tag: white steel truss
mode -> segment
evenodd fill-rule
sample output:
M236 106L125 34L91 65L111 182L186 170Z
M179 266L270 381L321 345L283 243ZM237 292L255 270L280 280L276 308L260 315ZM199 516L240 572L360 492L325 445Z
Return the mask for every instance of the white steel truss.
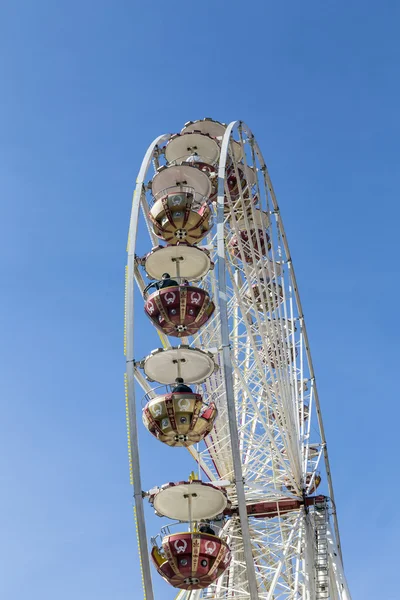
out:
M232 563L223 576L206 590L178 593L179 600L243 600L318 600L324 598L350 600L350 595L344 575L331 475L318 395L305 324L292 262L277 202L264 160L252 133L242 122L234 122L227 127L221 146L216 226L203 243L217 267L202 278L201 287L209 291L216 304L215 313L197 335L180 341L194 347L212 350L219 369L197 388L207 402L211 400L217 404L219 416L212 433L196 448L188 449L208 479L229 481L228 495L236 510L225 525L232 553ZM152 200L148 182L151 178L151 167L155 170L165 162L163 149L170 136L161 136L149 147L138 176L129 231L126 306L127 403L130 456L146 600L154 599L148 552L141 484L134 382L135 378L146 393L151 393L151 387L140 370L138 358L134 354L134 285L143 294L145 283L136 242L140 208L149 236L149 249L159 243L148 220L148 210ZM328 489L323 511L307 499L314 493L320 479ZM248 516L249 506L274 503L276 514ZM228 164L238 183L239 193L232 198L227 179ZM176 340L159 333L163 348L176 345ZM299 501L291 511L281 511L282 501ZM268 253L257 252L261 248L270 248ZM246 181L254 181L251 190Z

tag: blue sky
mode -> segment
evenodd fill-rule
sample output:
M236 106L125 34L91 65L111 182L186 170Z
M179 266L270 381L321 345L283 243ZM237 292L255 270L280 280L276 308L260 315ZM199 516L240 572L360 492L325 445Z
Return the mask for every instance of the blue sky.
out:
M70 600L124 600L141 596L128 473L124 409L122 337L125 247L132 191L143 153L158 133L178 131L187 120L210 116L226 122L239 118L250 124L263 150L278 197L295 264L311 342L330 453L347 575L355 600L397 600L399 519L395 504L400 490L398 471L398 311L399 133L399 5L397 1L256 2L133 2L23 0L1 2L0 69L0 199L2 210L0 243L1 395L0 596L6 600ZM146 486L162 482L177 453L153 454L155 442L141 432ZM179 478L190 467L185 453L171 469ZM143 337L150 326L143 323Z

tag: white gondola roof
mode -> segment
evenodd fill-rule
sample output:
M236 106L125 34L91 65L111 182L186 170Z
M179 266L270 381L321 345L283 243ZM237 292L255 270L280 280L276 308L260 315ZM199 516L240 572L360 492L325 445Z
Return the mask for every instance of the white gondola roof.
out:
M155 495L153 501L153 506L157 513L173 520L189 521L189 507L188 496L191 495L191 513L192 521L198 521L204 519L210 519L222 513L227 506L228 500L225 492L212 485L197 481L192 482L181 482L176 484L172 483L162 487Z
M222 138L224 134L226 129L226 125L217 121L210 119L206 118L206 119L194 121L187 122L181 132L182 134L189 132L198 131L204 134L207 134L213 137Z
M207 135L196 133L188 133L186 134L173 136L166 146L165 151L166 160L170 163L176 162L180 163L186 161L195 151L198 155L200 160L205 163L214 164L218 159L220 151L220 147L216 140Z
M188 279L190 281L198 280L205 276L211 268L212 264L208 253L195 246L181 244L155 248L145 257L145 268L148 276L154 279L160 279L164 273L168 273L173 277L180 277ZM179 264L179 273L178 275L177 264Z
M153 178L151 187L153 196L156 196L164 190L168 190L168 193L177 193L183 188L192 187L197 194L208 198L211 192L212 185L208 175L199 169L188 164L181 165L172 165L168 167L163 166Z
M201 383L210 377L218 367L214 361L212 354L196 348L192 348L185 346L172 348L155 350L149 355L145 359L143 367L146 377L151 381L155 381L167 385L173 383L177 377L182 377L187 385Z

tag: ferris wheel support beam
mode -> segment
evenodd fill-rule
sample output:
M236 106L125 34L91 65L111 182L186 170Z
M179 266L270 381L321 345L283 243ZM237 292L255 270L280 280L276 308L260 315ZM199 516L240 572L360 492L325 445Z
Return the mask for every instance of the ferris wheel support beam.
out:
M246 505L245 493L240 451L240 446L237 423L237 418L234 397L233 373L231 355L228 315L225 255L224 218L225 172L231 134L233 129L240 122L236 121L231 123L227 128L222 141L218 175L217 226L218 282L219 280L218 297L221 325L222 358L224 370L224 379L226 392L229 426L234 474L241 528L243 539L243 545L244 555L247 571L248 584L251 600L258 600L258 592L254 561L252 551L249 526Z
M132 205L127 248L128 255L127 270L126 307L126 367L128 384L127 388L128 398L129 440L130 458L133 481L134 500L136 513L138 540L145 598L149 600L154 600L154 596L151 576L146 527L145 523L140 468L136 409L135 386L134 351L134 292L135 270L135 250L138 226L139 213L143 191L145 177L156 147L161 143L169 139L170 135L166 134L159 137L149 146L142 163L137 180Z
M330 527L329 520L326 527L327 533L328 549L329 561L332 566L332 570L334 574L336 586L337 586L338 596L341 600L351 600L351 596L346 579L343 568L342 562L340 556L338 556L337 547L334 541L332 533Z
M302 514L300 511L287 539L282 553L282 558L278 564L276 568L274 576L271 583L267 598L267 600L272 600L275 593L276 584L281 574L287 554L292 542L295 533L297 533L297 530L302 518Z

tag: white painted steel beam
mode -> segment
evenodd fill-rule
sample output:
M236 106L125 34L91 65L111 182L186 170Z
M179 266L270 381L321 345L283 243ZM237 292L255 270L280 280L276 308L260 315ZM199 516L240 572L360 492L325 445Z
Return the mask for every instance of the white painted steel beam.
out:
M134 194L133 199L127 246L128 258L127 268L126 311L126 362L130 445L130 456L133 480L134 500L136 511L139 549L142 571L145 596L146 600L154 600L154 596L151 575L142 493L138 440L135 393L134 356L134 289L135 267L135 251L140 205L145 177L152 158L155 147L169 138L169 134L158 137L148 148L140 169Z
M227 400L229 425L235 482L241 527L243 538L243 543L250 595L251 600L258 600L257 583L248 522L241 458L239 448L239 437L237 427L237 418L234 400L233 373L231 357L230 336L228 321L225 255L224 217L225 171L231 132L236 123L231 123L227 128L222 143L218 175L217 226L218 262L218 301L219 305L222 349L225 389Z
M210 480L227 479L235 483L226 488L230 499L239 508L239 518L231 519L232 565L226 574L204 592L179 592L178 599L265 600L269 598L315 600L314 571L315 551L311 518L302 516L302 509L275 519L248 519L246 503L302 496L307 474L311 472L310 490L315 479L320 457L324 453L329 493L335 507L326 444L304 318L289 250L278 207L263 157L253 135L245 124L235 121L228 126L222 141L218 177L217 226L203 242L217 268L206 275L200 285L210 293L216 304L216 311L199 333L183 342L193 347L216 348L215 358L221 368L199 387L206 401L216 401L219 417L212 432L200 447L188 449ZM141 492L139 460L136 431L136 416L133 376L147 393L151 388L139 371L130 366L133 356L133 277L142 292L145 282L137 264L133 264L139 210L141 206L151 245L157 242L147 215L149 203L146 198L145 177L156 148L168 141L169 135L158 138L148 150L139 173L132 211L128 250L127 320L127 363L131 457L142 562L147 600L153 600ZM251 234L252 220L259 218L258 207L265 211L271 244L270 252L260 260L255 250L261 245L268 247L267 232L263 228ZM259 206L247 204L238 169L247 174L247 180L256 171L255 192ZM265 291L271 281L282 286L282 300L276 307L273 295L258 303L254 287ZM239 196L232 198L227 181L227 168L237 176ZM240 165L231 152L234 138L245 153ZM240 259L229 254L229 241L236 235ZM251 243L239 236L243 221ZM319 434L312 425L313 413L318 418ZM336 514L334 524L340 555L340 545ZM168 337L161 334L163 347L171 346ZM309 453L311 445L321 450L315 457ZM309 404L309 418L305 419L304 402ZM307 392L300 384L304 378L309 382ZM244 213L241 226L236 208ZM247 252L251 262L244 259Z

